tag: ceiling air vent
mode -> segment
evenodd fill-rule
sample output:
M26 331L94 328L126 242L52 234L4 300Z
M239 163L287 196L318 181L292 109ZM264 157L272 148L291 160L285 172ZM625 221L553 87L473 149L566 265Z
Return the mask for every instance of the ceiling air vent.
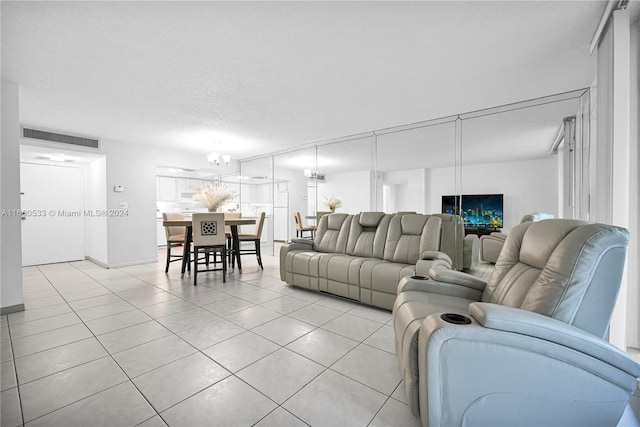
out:
M74 145L95 148L99 148L99 140L75 136L61 134L38 130L33 129L23 128L23 137L61 143Z

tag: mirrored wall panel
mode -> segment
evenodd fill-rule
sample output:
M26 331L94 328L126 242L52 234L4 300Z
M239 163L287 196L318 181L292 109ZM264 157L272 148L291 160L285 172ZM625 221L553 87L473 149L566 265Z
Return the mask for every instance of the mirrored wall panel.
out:
M286 153L274 155L274 241L285 242L294 237L309 237L313 234L310 228L315 227L316 221L315 211L317 171L315 153L315 147L311 147ZM296 217L300 222L296 223Z
M577 176L588 176L589 129L588 124L588 92L578 91L560 96L548 97L511 105L506 108L490 109L462 116L461 190L462 196L462 212L467 226L494 227L499 228L506 232L518 224L525 215L538 212L551 214L556 217L577 218L588 216L588 208L581 205L588 200L588 188L577 188L583 181Z
M273 169L272 156L241 162L238 179L240 190L240 211L243 217L258 218L261 212L265 212L265 221L262 229L261 242L261 249L264 254L273 255L273 249L274 230L273 219L274 208L273 185ZM252 232L256 226L248 225L242 227L242 232Z
M421 124L414 127L390 130L377 135L376 166L378 180L377 193L377 209L388 212L442 213L442 197L457 194L456 182L456 117Z
M541 212L560 217L589 219L589 161L593 148L590 144L591 127L589 90L576 91L448 117L384 129L309 145L299 149L240 162L240 174L236 179L240 195L240 208L244 215L256 215L261 209L268 213L265 242L286 241L301 235L293 213L300 213L300 227L313 229L321 215L334 211L355 214L363 211L412 212L432 214L447 213L456 215L448 227L452 230L450 254L460 270L463 257L478 259L478 238L493 232L507 232L527 214ZM312 237L308 229L304 237Z
M375 173L373 162L372 136L365 136L360 138L341 141L317 146L317 179L311 180L309 184L316 186L317 201L316 206L316 212L327 212L332 211L350 213L356 213L376 210Z

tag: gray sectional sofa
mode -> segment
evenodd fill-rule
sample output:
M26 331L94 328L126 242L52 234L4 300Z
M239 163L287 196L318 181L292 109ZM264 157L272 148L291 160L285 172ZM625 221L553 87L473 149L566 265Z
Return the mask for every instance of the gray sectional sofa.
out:
M290 243L282 246L280 250L280 274L283 281L292 285L329 293L359 301L369 305L391 310L395 301L398 284L403 277L418 274L426 275L433 266L452 267L452 259L440 251L442 227L442 218L436 215L424 215L414 214L396 215L379 212L363 212L355 215L336 213L323 216L318 223L315 239L295 239Z

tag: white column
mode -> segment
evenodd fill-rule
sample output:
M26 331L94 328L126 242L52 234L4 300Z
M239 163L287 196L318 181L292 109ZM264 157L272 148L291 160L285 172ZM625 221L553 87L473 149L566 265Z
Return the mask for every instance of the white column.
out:
M20 132L19 121L19 87L15 84L2 81L1 86L1 115L0 174L0 208L2 212L0 231L0 298L2 314L24 310L22 276L21 235L21 218L15 212L20 209L20 161L19 136Z
M631 58L630 62L631 86L630 95L631 99L630 116L630 163L629 168L630 174L629 179L630 187L629 210L629 227L632 232L628 253L628 260L640 260L640 217L638 213L640 209L640 152L639 148L640 134L639 120L640 116L640 74L639 70L640 60L640 24L636 22L631 28L631 43L630 48ZM628 268L627 321L627 346L636 348L640 348L640 267L637 262L629 262Z
M629 228L630 167L630 86L631 82L630 73L630 26L628 9L614 11L612 18L613 44L613 89L612 120L613 160L612 189L612 223L618 225ZM626 344L628 269L625 269L618 300L612 317L610 340L613 344L626 350Z
M598 88L597 159L597 179L595 220L620 226L630 228L630 139L630 92L631 88L630 65L630 33L629 10L622 9L613 12L598 46ZM612 317L609 340L615 345L623 349L626 347L628 275L625 267L619 296Z

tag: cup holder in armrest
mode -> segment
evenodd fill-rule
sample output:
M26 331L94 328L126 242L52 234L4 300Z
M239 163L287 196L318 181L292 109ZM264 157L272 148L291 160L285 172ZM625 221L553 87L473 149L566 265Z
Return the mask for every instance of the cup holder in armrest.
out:
M410 277L411 279L420 280L427 280L428 278L424 276L418 275L414 275Z
M452 313L445 313L440 316L442 320L443 320L449 323L462 325L471 324L471 319L466 316L460 314Z

